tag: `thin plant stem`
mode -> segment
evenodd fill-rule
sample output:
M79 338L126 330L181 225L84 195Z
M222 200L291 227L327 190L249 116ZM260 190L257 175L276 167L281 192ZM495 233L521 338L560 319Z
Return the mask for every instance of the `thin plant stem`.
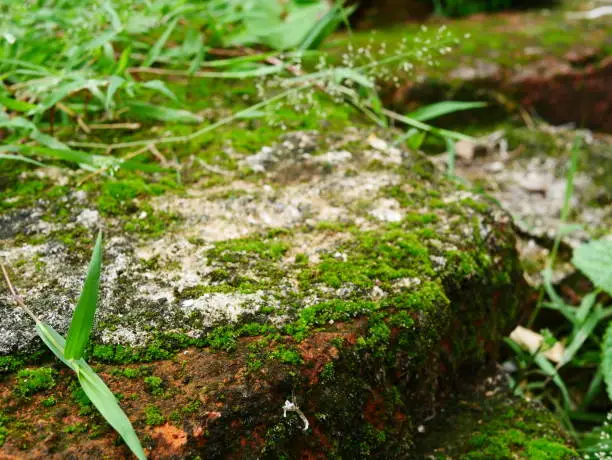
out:
M582 139L580 136L576 136L572 148L572 154L570 162L570 166L567 173L567 177L564 201L560 217L560 227L566 223L569 217L571 201L574 189L574 179L578 166L581 151ZM551 274L558 254L562 236L561 228L558 228L555 237L552 250L547 260L544 270L544 282L546 282L546 277ZM543 302L545 290L544 287L541 287L537 304L527 323L527 327L531 328L541 309Z
M38 318L27 306L23 300L23 298L18 294L11 281L6 268L3 264L0 263L0 268L3 274L5 280L8 286L11 295L16 303L37 323L42 322Z

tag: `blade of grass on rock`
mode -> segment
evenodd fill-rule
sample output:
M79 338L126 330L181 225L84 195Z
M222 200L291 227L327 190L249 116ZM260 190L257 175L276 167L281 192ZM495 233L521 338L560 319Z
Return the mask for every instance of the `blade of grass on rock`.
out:
M102 234L99 232L89 266L87 276L76 308L68 331L65 352L65 358L70 359L77 360L81 358L90 336L93 325L98 296L102 257Z
M83 390L92 403L107 421L121 436L128 446L138 459L147 459L131 423L119 405L114 395L103 381L83 359L76 361L65 359L66 340L50 326L39 321L36 325L37 332L45 344L55 355L59 359L76 373Z
M86 395L111 426L119 433L128 446L138 459L145 460L146 456L143 450L139 440L129 420L124 412L119 405L114 395L104 382L93 370L89 365L82 360L76 362L76 372L80 383Z

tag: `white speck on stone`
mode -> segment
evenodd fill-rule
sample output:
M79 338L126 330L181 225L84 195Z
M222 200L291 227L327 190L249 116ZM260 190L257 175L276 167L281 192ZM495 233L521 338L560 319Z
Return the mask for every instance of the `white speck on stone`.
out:
M447 261L445 257L439 256L430 256L430 260L431 260L433 264L435 269L443 269L446 265Z
M84 203L87 199L87 193L83 190L79 190L73 193L75 194L73 195L77 203Z
M369 145L373 148L380 151L386 151L388 147L388 146L387 142L383 140L372 134L367 139Z
M399 204L395 199L381 198L374 203L374 208L370 211L370 215L380 221L387 222L398 222L402 220L404 216Z
M378 286L374 286L372 289L371 294L370 294L373 299L380 299L386 296L386 292Z
M84 209L76 218L76 222L90 229L94 227L98 224L100 218L99 213L97 210L88 209Z
M352 154L344 149L340 151L331 151L319 156L314 157L314 161L321 163L328 163L334 165L342 164L352 159Z
M418 286L422 283L422 279L415 277L411 278L405 277L407 278L402 278L393 283L393 286L395 289L410 288L417 286Z

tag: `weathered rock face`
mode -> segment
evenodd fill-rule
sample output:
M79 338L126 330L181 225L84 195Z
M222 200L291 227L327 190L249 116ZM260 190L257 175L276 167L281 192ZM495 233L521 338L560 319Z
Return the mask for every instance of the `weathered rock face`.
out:
M353 128L333 133L294 132L240 160L235 171L224 171L218 184L202 180L174 193L158 183L146 186L165 194L147 199L146 208L129 189L141 184L134 178L112 182L101 191L91 188L38 199L17 208L7 207L1 216L0 255L10 266L15 283L35 313L61 331L65 331L84 275L93 229L102 228L106 234L102 296L90 358L112 389L122 395L122 404L153 457L249 458L378 456L404 459L413 451L415 427L431 417L437 393L465 367L477 366L496 353L497 343L516 318L521 281L509 217L488 201L439 176L424 157L397 149L375 135ZM2 456L123 456L127 451L114 443L115 435L79 396L70 373L43 357L52 379L40 392L25 397L18 391L25 378L10 372L2 377L0 427L6 427ZM5 370L18 368L40 348L29 318L14 307L4 290L0 300L0 350ZM298 412L282 413L287 400L297 405L310 426L306 430Z

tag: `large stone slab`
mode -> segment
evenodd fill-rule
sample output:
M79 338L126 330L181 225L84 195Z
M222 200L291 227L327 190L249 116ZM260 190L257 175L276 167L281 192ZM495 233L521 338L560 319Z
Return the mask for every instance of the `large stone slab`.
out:
M29 199L17 196L6 202L0 217L0 256L10 266L15 285L36 314L64 333L85 271L95 229L106 232L101 298L90 356L94 365L116 393L153 457L260 458L340 456L404 458L412 452L416 427L431 415L436 396L461 368L476 366L495 355L500 338L514 323L522 284L510 218L487 200L440 176L425 157L390 146L383 134L350 127L328 133L303 131L289 133L249 155L236 155L236 168L212 172L175 191L168 181L131 175L99 185L47 191ZM73 376L46 355L34 353L41 349L28 316L14 306L4 290L0 296L0 348L5 372L0 393L5 440L0 455L23 457L54 456L122 457L127 451L79 395ZM23 390L25 376L10 372L25 366L53 377L33 393ZM60 172L51 182L74 181L73 173ZM301 410L282 414L287 400ZM22 172L22 180L49 173Z

